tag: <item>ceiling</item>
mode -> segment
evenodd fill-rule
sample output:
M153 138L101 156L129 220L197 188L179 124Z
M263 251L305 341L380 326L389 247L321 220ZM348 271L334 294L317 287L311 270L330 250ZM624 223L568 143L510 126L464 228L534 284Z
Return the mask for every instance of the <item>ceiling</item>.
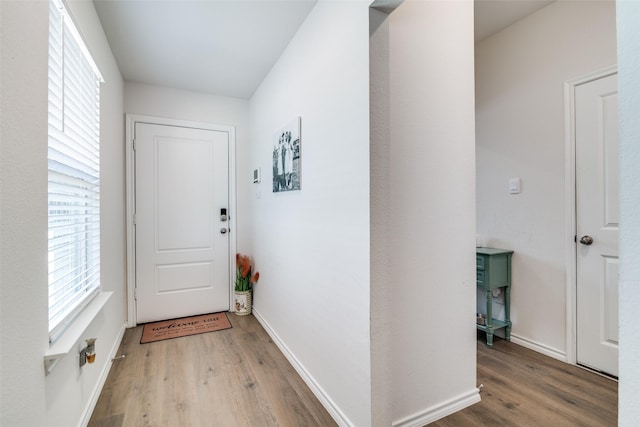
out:
M475 0L475 38L476 42L481 40L505 28L519 20L548 5L556 0Z
M314 5L315 0L93 0L97 12L121 72L125 80L248 99L253 93L277 60Z
M247 99L252 95L286 47L315 4L316 0L94 0L94 4L123 77L126 81L137 82ZM476 0L476 41L484 38L548 4L549 0Z

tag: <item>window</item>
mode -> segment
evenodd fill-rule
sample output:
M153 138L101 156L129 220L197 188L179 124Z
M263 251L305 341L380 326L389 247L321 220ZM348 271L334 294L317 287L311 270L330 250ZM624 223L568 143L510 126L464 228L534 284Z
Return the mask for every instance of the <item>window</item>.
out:
M100 215L99 130L100 120L99 103L101 76L79 34L60 0L50 0L49 37L48 151L48 281L49 303L49 341L54 341L89 301L100 291Z

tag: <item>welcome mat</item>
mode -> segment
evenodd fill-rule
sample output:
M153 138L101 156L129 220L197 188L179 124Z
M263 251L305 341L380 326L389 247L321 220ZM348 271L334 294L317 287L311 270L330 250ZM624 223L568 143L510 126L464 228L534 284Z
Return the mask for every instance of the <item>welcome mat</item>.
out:
M145 324L140 342L141 344L186 336L199 334L221 330L232 328L229 320L224 312L180 318L150 323Z

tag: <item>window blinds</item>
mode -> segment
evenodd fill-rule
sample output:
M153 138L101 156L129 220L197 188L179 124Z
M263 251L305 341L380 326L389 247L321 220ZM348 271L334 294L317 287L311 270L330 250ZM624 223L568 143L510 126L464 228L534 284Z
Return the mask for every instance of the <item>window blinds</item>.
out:
M71 20L59 0L50 0L49 52L48 139L48 279L49 301L49 340L54 341L83 307L98 293L100 285L100 209L99 128L100 120L99 101L101 77Z

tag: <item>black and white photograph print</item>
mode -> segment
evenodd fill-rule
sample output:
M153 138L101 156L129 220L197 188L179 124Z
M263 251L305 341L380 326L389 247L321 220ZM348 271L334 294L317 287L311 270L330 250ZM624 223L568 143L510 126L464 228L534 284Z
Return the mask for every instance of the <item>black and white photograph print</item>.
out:
M300 153L300 136L301 118L297 117L273 135L273 192L279 192L295 190L300 190L300 163L301 158Z

